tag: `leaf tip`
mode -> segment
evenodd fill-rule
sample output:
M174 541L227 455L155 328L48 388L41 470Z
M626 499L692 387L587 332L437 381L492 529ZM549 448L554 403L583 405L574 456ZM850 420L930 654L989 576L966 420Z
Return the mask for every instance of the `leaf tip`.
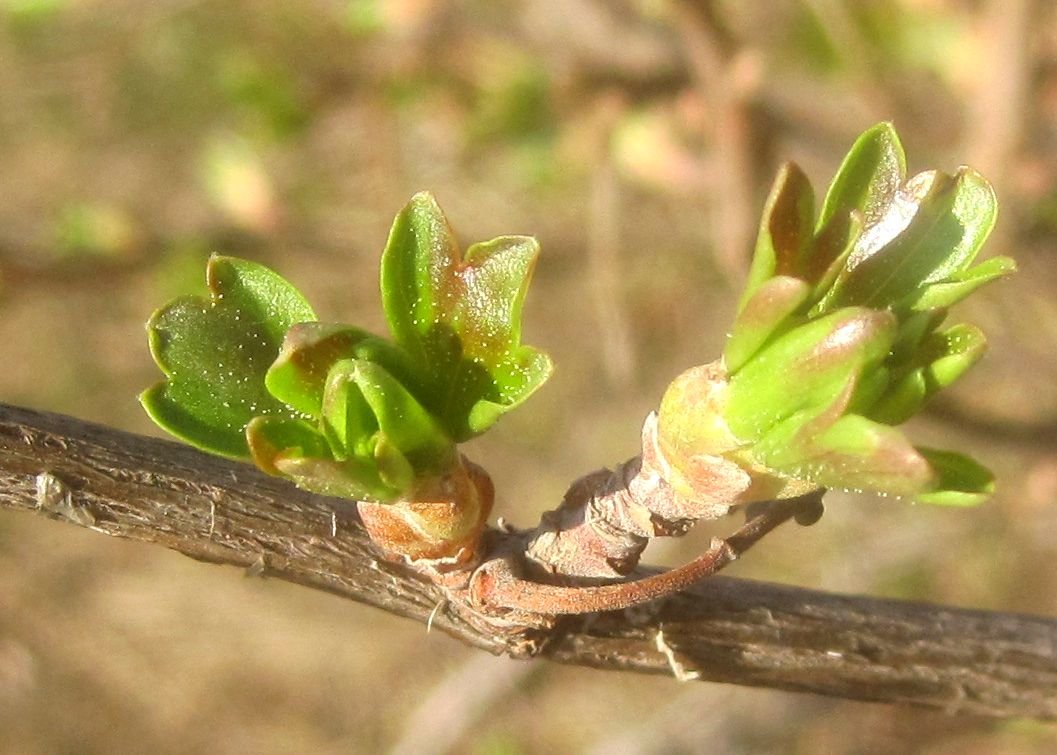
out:
M415 193L408 202L408 208L414 211L425 211L431 214L443 215L442 211L434 194L426 189Z

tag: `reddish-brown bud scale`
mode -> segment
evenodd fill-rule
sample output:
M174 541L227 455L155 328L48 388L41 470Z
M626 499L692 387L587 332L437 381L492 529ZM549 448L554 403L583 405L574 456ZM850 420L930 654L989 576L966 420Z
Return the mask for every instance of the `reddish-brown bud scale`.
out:
M390 503L363 501L357 503L361 519L373 541L389 555L400 557L410 562L423 561L441 562L450 566L470 564L477 555L476 549L494 501L494 487L490 478L482 468L463 458L451 473L423 481L407 498Z

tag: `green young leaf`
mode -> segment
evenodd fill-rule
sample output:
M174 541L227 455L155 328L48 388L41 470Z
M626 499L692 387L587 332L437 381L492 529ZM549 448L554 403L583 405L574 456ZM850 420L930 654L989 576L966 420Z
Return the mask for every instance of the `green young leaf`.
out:
M316 319L312 310L296 288L270 269L252 262L213 255L206 269L210 298L191 296L179 298L156 312L147 324L151 354L168 379L145 391L139 398L150 417L163 429L197 447L221 455L243 458L249 455L244 429L255 415L295 416L290 408L267 393L263 379L268 368L277 355L285 332L293 323Z
M813 241L814 195L810 182L800 168L793 163L786 163L779 171L764 208L749 276L739 307L740 312L765 281L775 275L802 277L801 272Z
M908 442L903 433L892 427L875 422L858 415L850 414L842 417L817 436L810 439L809 447L798 461L788 471L795 476L811 480L824 487L857 490L870 490L898 496L916 496L936 483L936 473L923 456Z
M883 215L876 222L865 227L843 269L823 301L827 308L858 305L884 307L893 305L919 288L937 268L944 266L962 235L962 228L952 212L957 195L957 183L953 177L934 171L917 175L901 187Z
M385 438L385 442L401 452L417 470L440 471L450 466L455 458L454 444L434 418L405 387L381 366L367 360L351 359L340 361L333 366L327 380L324 402L328 420L339 427L341 414L338 407L345 407L346 431L337 433L344 436L344 445L351 453L363 448L363 437L376 433ZM371 413L369 419L364 412L364 406Z
M902 368L905 374L890 385L878 402L867 411L869 417L885 424L894 425L902 424L917 413L929 398L958 379L980 359L986 350L986 338L977 327L960 323L940 333L933 333L915 353L912 363Z
M922 288L959 273L973 261L995 222L997 206L993 191L987 181L971 169L963 168L953 177L934 171L919 174L900 188L884 213L875 223L866 227L844 269L827 298L828 306L870 305L882 307L896 304L905 299L920 299Z
M991 472L971 458L955 452L925 448L917 448L939 476L932 491L916 495L917 500L923 503L948 506L967 506L976 505L987 499L994 491L994 479Z
M932 282L944 279L966 269L975 259L996 224L998 209L997 198L993 188L985 178L972 168L962 166L955 175L956 185L954 202L951 212L962 232L948 255L940 255L941 263L929 275L927 281Z
M779 327L784 322L805 302L811 291L810 285L800 279L784 276L768 279L745 304L734 321L733 329L724 348L724 361L728 372L733 375L768 341Z
M404 475L399 486L391 486L382 474L372 446L366 458L352 457L341 459L333 457L327 440L310 424L303 420L274 417L256 417L247 425L246 433L253 460L260 468L269 473L290 478L301 488L323 494L361 500L387 501L397 497L409 487L413 472ZM403 460L403 469L407 471L411 467Z
M904 151L893 125L887 122L878 124L864 132L856 141L842 163L826 194L816 228L821 229L828 225L834 216L859 211L863 216L866 227L874 225L886 211L906 177L906 163Z
M960 271L945 279L927 286L919 291L918 295L909 303L912 310L925 311L950 307L969 296L972 292L989 282L1016 272L1017 267L1014 260L1004 255L988 259L976 266Z
M396 342L408 352L419 373L423 403L442 423L454 440L462 441L482 432L502 413L521 403L549 377L552 367L548 356L521 344L521 310L538 251L538 243L530 237L510 236L471 246L463 258L443 214L431 194L417 194L395 220L383 255L381 278L383 303L388 323Z
M374 458L374 465L378 472L379 477L389 488L402 494L410 490L416 478L416 470L410 461L397 446L383 433L379 433L376 438Z
M251 420L246 428L246 437L249 450L255 464L268 474L277 475L282 474L276 466L276 459L298 457L330 458L330 449L324 437L309 423L304 420L273 416L258 416Z
M378 422L370 406L353 381L347 379L347 366L355 360L339 360L333 367L325 383L322 401L322 430L330 445L335 458L342 460L352 457L367 459L372 458L377 440Z
M390 486L381 476L378 463L374 460L365 460L355 457L340 461L316 457L305 457L294 455L280 455L275 461L275 465L282 475L291 479L298 487L321 494L351 499L383 502L395 500L403 493L403 489Z
M931 337L947 317L947 309L918 311L910 310L900 313L899 332L886 364L898 371L908 365L922 362L918 357L918 353L927 339Z
M766 203L749 280L721 360L686 371L667 388L658 416L658 443L682 482L693 458L730 461L754 478L749 496L794 495L812 485L868 489L940 503L965 504L985 496L991 483L987 472L965 457L920 452L894 427L916 414L931 395L954 382L980 358L986 344L980 331L964 324L936 332L951 306L985 283L1012 272L1013 261L1001 257L970 268L996 219L996 201L989 183L973 170L963 167L953 176L931 170L906 181L905 156L892 125L880 124L866 131L855 143L830 186L817 221L811 226L811 186L796 167L783 166ZM698 484L684 486L695 495L714 496L705 474Z
M806 263L805 279L814 283L809 300L816 303L809 314L813 316L824 314L823 299L844 269L863 232L863 215L858 211L854 211L850 214L835 215L817 234L811 254Z
M724 415L731 431L742 441L755 441L777 423L804 410L828 407L869 367L878 365L888 353L896 333L896 319L890 313L860 308L847 308L809 322L782 335L758 353L730 379L729 396ZM852 397L849 393L843 401L850 401Z
M306 415L317 418L321 416L324 388L333 364L344 359L365 359L382 365L407 384L413 384L413 372L407 355L392 343L353 326L333 323L304 322L295 325L286 333L279 355L265 376L265 384L272 395Z

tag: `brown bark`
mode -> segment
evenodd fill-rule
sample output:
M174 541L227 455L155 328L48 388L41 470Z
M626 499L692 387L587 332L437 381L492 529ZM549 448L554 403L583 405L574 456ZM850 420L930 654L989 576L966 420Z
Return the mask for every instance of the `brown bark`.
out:
M566 577L614 580L630 574L638 566L640 556L651 538L684 535L697 520L719 518L729 512L733 504L752 485L750 475L734 463L717 458L704 465L702 473L709 495L689 498L678 493L670 482L674 474L658 443L658 417L652 412L644 423L642 434L642 454L613 470L601 470L579 480L570 487L559 507L543 516L539 526L530 535L525 551L529 564L544 575L560 579Z
M1057 719L1057 619L956 609L917 603L838 595L716 576L644 609L540 621L534 631L515 624L507 634L493 621L480 621L466 607L447 604L444 591L406 566L382 560L368 540L350 502L308 494L248 466L219 459L171 442L133 435L67 417L0 405L0 506L66 520L106 534L161 544L201 560L233 565L333 593L424 622L489 652L523 655L531 651L564 663L820 693L855 699L916 704L954 712ZM511 537L492 532L492 542L501 548Z

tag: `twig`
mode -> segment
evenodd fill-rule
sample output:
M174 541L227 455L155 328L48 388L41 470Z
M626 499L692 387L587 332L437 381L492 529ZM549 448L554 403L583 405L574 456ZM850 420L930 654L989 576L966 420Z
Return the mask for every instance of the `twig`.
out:
M662 598L689 587L729 565L774 528L792 518L813 523L812 514L821 508L822 491L818 491L800 498L772 503L726 539L715 538L707 551L683 566L633 581L602 585L569 587L545 584L520 578L511 567L510 561L498 559L486 564L474 574L471 592L474 602L482 606L496 605L518 610L546 614L578 614L620 610Z
M980 58L999 63L980 67L980 76L973 78L978 87L971 102L972 114L967 120L966 146L973 159L973 164L1001 188L1008 182L1010 168L1014 165L1033 102L1029 100L1032 72L1032 64L1030 40L1037 20L1037 4L1029 0L991 0L983 6L980 23L982 42L988 52Z
M673 5L677 21L677 27L691 75L703 99L713 111L711 134L714 152L720 169L718 185L713 193L713 214L717 238L716 261L721 272L732 280L740 280L747 266L744 250L752 248L754 180L752 99L758 86L755 64L745 50L737 50L732 42L721 30L713 5L680 0Z
M621 235L622 199L618 175L612 160L610 145L613 131L627 106L620 94L609 92L598 96L593 120L594 166L590 184L588 221L586 245L591 297L600 336L604 373L614 387L626 390L634 381L637 359L621 290Z
M567 617L534 639L542 656L564 663L671 676L670 659L655 646L658 630L670 655L706 680L820 693L854 699L916 704L955 712L1057 719L1057 619L957 609L917 603L845 596L716 576L656 604L646 617L620 612ZM445 597L443 591L406 566L379 560L348 502L307 494L245 465L224 461L171 442L138 436L67 417L0 405L0 508L60 518L105 534L160 544L205 561L247 567L260 561L266 575L324 590L423 622ZM468 643L495 653L525 654L525 635L482 630L470 615L447 604L435 615L434 626ZM501 545L514 536L496 532L491 534Z

